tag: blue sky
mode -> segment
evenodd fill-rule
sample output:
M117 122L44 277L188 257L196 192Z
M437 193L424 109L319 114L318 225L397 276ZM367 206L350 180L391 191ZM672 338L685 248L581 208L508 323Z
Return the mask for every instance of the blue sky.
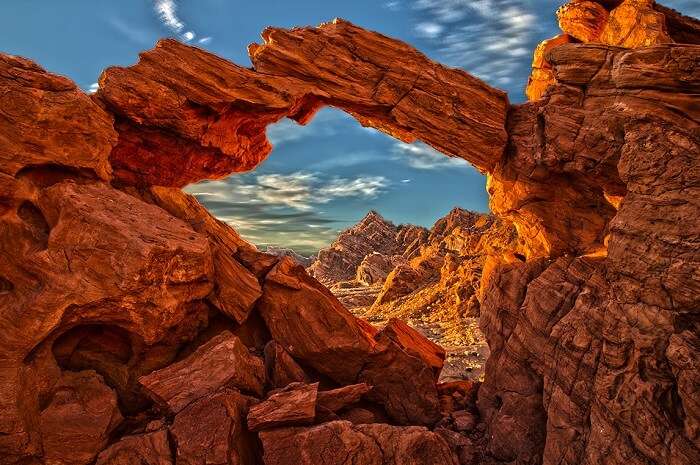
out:
M244 2L235 0L1 0L0 5L0 51L32 58L48 70L68 76L88 92L105 66L134 64L140 51L151 48L160 37L173 37L206 49L242 65L250 66L245 46L259 40L259 32L268 25L284 27L314 25L338 17L406 41L439 62L464 69L509 93L511 102L522 102L533 49L539 41L557 34L555 10L563 2L548 0L260 0ZM358 221L371 208L395 222L429 225L456 206L483 212L488 209L484 178L464 161L446 158L423 144L403 144L373 130L364 128L342 112L325 108L305 128L286 120L268 128L268 135L275 148L269 158L253 172L188 187L214 214L233 225L248 239L263 246L269 244L291 247L308 254L329 243L340 230ZM676 0L663 3L695 17L700 14L700 3L696 0Z

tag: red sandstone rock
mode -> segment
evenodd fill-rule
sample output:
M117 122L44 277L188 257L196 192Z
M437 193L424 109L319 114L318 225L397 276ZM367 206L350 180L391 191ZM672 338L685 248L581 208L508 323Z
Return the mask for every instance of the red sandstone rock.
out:
M417 270L409 265L400 264L391 271L387 277L381 292L378 295L375 301L375 305L379 305L390 302L407 295L419 288L422 281L424 281L424 276Z
M43 456L47 463L66 465L90 463L107 444L111 433L122 419L117 404L117 399L114 391L104 384L103 379L93 371L84 371L76 373L65 372L54 389L48 405L42 410L38 420L41 437Z
M393 330L382 331L376 335L377 346L374 353L368 357L367 361L359 375L358 380L374 387L367 397L383 406L390 417L399 424L433 425L439 418L439 407L433 367L422 358L421 348L428 347L432 349L429 340L417 345L413 340L409 341L404 337L394 339ZM436 355L427 351L426 358ZM407 342L411 345L403 345Z
M371 387L364 383L359 383L361 384L350 385L335 389L326 391L319 391L317 397L317 405L331 412L336 412L358 402L366 394L371 391Z
M304 371L281 345L275 341L271 341L264 347L265 363L268 385L275 389L285 387L291 383L300 382L306 383L310 381L309 377Z
M264 455L263 459L266 465L315 465L319 463L330 465L340 465L349 463L398 465L403 464L426 465L458 465L457 458L451 451L446 441L440 436L421 427L398 427L382 424L354 425L345 421L337 421L309 427L286 428L262 432L260 436L263 445Z
M163 208L173 215L189 223L194 230L206 235L209 239L214 253L214 266L216 286L210 299L220 310L239 323L243 323L251 312L254 304L262 293L260 286L255 275L249 271L236 260L236 256L239 250L254 250L254 246L244 241L231 227L216 219L192 196L185 194L178 189L159 187L151 187L150 193L155 203Z
M383 330L382 328L381 334L389 338L398 344L408 353L419 358L431 368L434 374L436 381L444 364L445 354L445 350L422 335L402 321L397 319L391 319Z
M197 399L208 395L225 386L234 387L261 396L265 379L263 361L248 352L248 348L242 344L238 338L225 331L200 347L187 358L143 377L138 380L154 399L176 413Z
M566 34L584 43L590 42L594 42L598 39L608 20L608 12L605 7L598 2L585 0L581 1L572 1L564 5L556 11L560 29Z
M131 436L124 437L100 453L96 461L96 465L173 465L173 461L168 438L168 434L166 430L159 430L154 432Z
M42 372L32 373L28 355L45 341L53 339L76 325L116 325L136 335L147 344L156 344L183 326L196 327L200 321L183 321L191 315L192 303L211 293L212 262L210 249L204 238L162 210L108 186L79 176L71 181L60 175L57 182L49 182L47 177L25 178L33 192L22 204L20 211L0 219L0 275L5 286L0 296L3 323L0 327L0 359L3 367L0 371L0 443L2 454L20 461L40 453L38 425L39 402L35 394L46 381ZM29 195L27 191L16 191L17 195Z
M150 205L129 184L179 185L252 167L268 153L263 127L287 114L304 123L322 103L344 108L363 122L408 141L417 137L450 154L461 154L489 174L488 188L494 212L514 222L528 259L522 262L511 251L488 259L482 273L481 322L492 350L484 383L479 390L480 413L488 428L485 437L487 460L526 463L690 464L699 462L695 320L698 305L698 170L697 45L658 43L676 40L696 41L697 23L647 1L604 2L611 18L602 34L608 43L656 46L630 50L604 45L559 45L545 55L556 81L540 100L509 108L504 96L462 72L436 66L409 47L341 21L318 28L265 32L267 44L250 49L259 72L242 68L173 41L164 41L133 68L109 70L101 79L100 108L69 84L26 61L3 55L0 76L6 83L11 114L0 126L0 151L9 169L0 173L0 338L0 457L11 464L93 462L115 425L117 398L95 375L79 387L60 381L85 374L64 372L53 358L53 342L76 325L111 324L133 334L146 346L172 354L187 332L196 332L202 320L187 319L215 289L215 250L225 244L167 208ZM374 396L397 421L431 422L438 405L431 368L383 333L374 342L372 329L343 312L336 300L301 270L244 246L230 256L265 283L259 305L273 334L294 357L345 384L370 377ZM456 463L444 440L423 429L332 422L312 427L262 432L266 460L280 464L355 459L392 463ZM410 253L426 269L455 270L448 258L442 264ZM108 158L124 192L93 178L108 178ZM99 405L93 410L83 409L85 388ZM45 132L35 130L38 108L46 118ZM250 306L225 310L242 320Z
M371 424L376 423L385 424L389 423L389 419L387 417L385 412L375 406L367 405L363 407L353 407L341 412L339 412L338 417L342 420L348 421L354 424Z
M0 105L3 109L0 121L0 173L11 176L17 175L21 170L49 166L57 170L63 168L77 172L84 171L105 180L111 179L112 169L107 159L112 146L116 143L117 135L112 126L114 118L96 104L72 82L67 78L49 73L34 63L24 58L0 54L0 85L3 91Z
M558 46L563 44L572 42L571 36L563 34L543 41L536 47L533 55L532 70L526 89L526 95L530 101L538 100L550 86L556 83L556 80L551 65L546 59L546 55L549 51ZM582 2L586 4L591 2Z
M294 358L341 383L353 382L357 377L366 357L373 349L372 329L350 314L327 289L311 278L290 257L285 257L268 273L258 308L275 341L279 342Z
M372 252L364 257L361 262L357 267L355 279L360 284L369 286L370 285L379 283L383 283L387 276L395 266L391 258L378 252Z
M320 92L329 95L326 101L349 112L364 125L376 128L406 142L422 140L446 154L467 159L479 169L488 170L501 155L505 137L502 124L507 104L505 95L460 70L447 68L432 62L411 47L377 33L370 33L344 20L336 19L317 28L301 28L290 30L267 28L262 34L264 44L252 44L248 50L256 71L293 76L314 84Z
M119 141L109 157L117 178L126 183L180 186L203 179L210 179L253 168L267 156L272 147L265 137L265 127L287 115L305 124L324 103L347 109L365 125L375 127L405 141L420 139L452 155L467 158L486 170L501 154L505 141L504 123L507 101L504 94L462 71L442 67L403 43L361 29L345 21L337 20L316 28L293 30L267 29L262 37L275 40L249 48L256 71L237 66L206 52L168 39L160 41L155 49L141 54L139 63L129 68L108 68L100 78L97 98L119 117ZM373 64L368 58L387 48L395 50L388 63ZM300 40L304 42L301 53L287 54L277 46ZM438 133L432 129L436 119L451 122ZM425 110L419 119L414 117L412 109L421 105ZM355 91L349 94L339 84L325 85L336 80ZM287 78L274 75L284 73L283 68L294 69ZM320 43L328 46L321 56L317 52ZM197 76L197 81L181 79L182 75ZM380 92L375 92L376 83L381 81Z
M248 430L257 431L282 426L310 424L314 421L316 414L318 383L309 384L293 383L282 389L275 391L265 400L251 407L247 417Z
M467 380L455 381L437 384L437 388L440 400L441 412L442 416L448 416L453 412L464 409L473 409L476 404L478 390L480 383Z
M255 400L230 389L225 389L210 396L197 400L178 413L170 429L176 448L176 463L196 465L220 464L235 465L253 465L257 464L256 437L246 430L245 419L249 408Z
M459 410L452 412L451 416L454 424L454 428L458 431L463 432L467 432L472 431L475 427L477 423L477 417L473 413L463 410Z
M604 44L629 48L635 48L673 42L668 34L664 14L654 9L654 0L623 0L618 7L612 9L598 40Z

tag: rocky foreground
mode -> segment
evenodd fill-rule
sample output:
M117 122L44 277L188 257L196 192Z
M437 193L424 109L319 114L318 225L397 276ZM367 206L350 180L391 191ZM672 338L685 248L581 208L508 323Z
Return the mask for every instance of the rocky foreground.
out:
M329 247L320 251L317 258L307 271L328 288L353 314L382 327L394 317L403 320L423 334L446 349L446 363L441 375L442 380L470 379L479 380L483 374L484 363L488 355L488 345L477 324L480 311L478 293L482 271L486 257L517 248L517 236L511 224L503 222L493 215L473 213L456 207L429 229L412 225L394 225L372 210L356 225L342 232Z
M699 346L700 265L700 23L647 0L572 2L558 12L563 35L536 50L529 103L510 106L506 95L462 71L440 66L405 44L339 20L313 28L264 30L264 43L249 46L253 68L242 68L204 51L168 39L160 42L133 66L105 69L97 94L88 97L71 82L23 58L0 54L0 463L7 464L469 464L694 464L700 462ZM445 351L396 319L380 331L350 313L329 290L289 259L259 252L178 188L186 184L255 168L271 151L264 128L285 116L305 124L322 105L332 105L403 141L421 140L448 155L462 157L487 174L492 212L515 228L518 238L513 250L501 250L484 259L478 295L481 327L490 349L483 383L437 383Z

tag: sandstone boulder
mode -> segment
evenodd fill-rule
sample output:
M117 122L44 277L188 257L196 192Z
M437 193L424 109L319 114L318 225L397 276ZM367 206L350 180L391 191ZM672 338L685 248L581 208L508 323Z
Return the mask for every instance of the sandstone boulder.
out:
M558 46L572 41L570 35L563 34L543 41L536 47L533 56L532 71L527 83L526 92L528 99L532 101L537 100L542 97L545 91L552 85L557 83L551 65L546 58L546 54L552 49Z
M364 383L350 385L331 390L323 391L319 391L317 397L317 405L326 410L332 412L336 412L360 401L363 396L370 392L371 387Z
M203 237L163 210L87 177L62 175L55 178L39 177L26 178L28 191L15 191L16 195L27 195L18 208L0 221L0 273L5 290L0 295L3 323L0 327L0 358L3 368L0 372L0 429L4 452L9 456L28 457L40 450L36 428L39 409L35 395L44 375L29 375L27 362L40 346L78 325L113 325L133 334L145 344L152 345L181 332L181 328L196 328L200 319L187 320L194 305L211 292L213 271L211 251Z
M155 186L149 189L149 198L156 204L174 216L186 222L196 231L208 237L212 250L216 285L210 299L221 311L239 323L243 323L251 312L254 304L262 293L257 277L237 260L238 253L253 252L256 248L244 240L228 225L213 217L193 196L186 194L178 189Z
M285 257L267 274L258 308L275 341L279 342L294 358L341 383L349 383L355 381L367 355L372 352L374 344L372 337L374 330L367 324L362 322L347 311L327 289L306 274L301 266L297 265L291 258Z
M117 403L116 394L104 382L101 376L92 371L64 372L54 389L49 403L41 412L39 418L43 455L46 462L58 465L86 465L94 461L100 451L107 445L110 435L122 419Z
M346 421L335 421L315 426L287 428L261 432L260 437L262 442L264 454L263 458L266 465L315 465L319 463L330 465L341 465L349 463L398 465L402 464L423 465L458 465L457 457L452 452L447 442L439 435L421 427L399 427L382 424L372 424L356 425Z
M3 117L0 123L0 173L13 177L24 169L32 170L42 166L53 167L57 171L64 169L68 171L74 170L76 174L82 170L104 180L109 180L113 172L107 157L118 137L113 127L113 116L104 110L67 78L49 73L31 61L20 57L0 54L0 82L3 89L2 103Z
M605 7L598 2L585 0L583 1L572 1L564 5L557 10L557 16L560 29L566 34L584 43L591 42L596 42L607 23L609 14Z
M607 21L599 36L599 41L604 44L629 48L635 48L673 42L667 31L665 15L654 9L655 0L624 0L618 6L611 10Z
M258 396L262 395L265 379L265 372L262 360L251 354L246 346L235 336L225 331L200 347L188 357L167 367L144 376L138 380L155 401L176 413L194 401L213 393L224 386L235 387Z
M425 344L414 344L413 338L401 337L394 339L394 331L390 328L386 332L382 331L375 337L377 345L374 353L368 357L367 361L359 375L358 380L374 387L367 397L383 406L390 417L397 423L407 425L413 424L424 425L431 425L439 419L439 404L433 367L422 358L421 346L432 348L425 340ZM425 357L435 357L435 353L427 350Z
M282 389L273 391L267 399L251 407L247 417L247 423L249 431L257 431L281 426L309 424L314 421L316 414L318 383L309 384L293 383Z
M387 337L397 344L409 354L420 358L433 371L436 382L443 367L445 356L445 350L441 347L431 341L401 320L392 318L382 330L381 335Z
M409 294L418 288L423 280L423 275L417 270L409 265L400 264L391 271L387 277L383 287L376 299L374 305L380 305L392 301Z
M153 432L124 437L100 453L96 461L96 465L174 465L168 438L168 434L166 430L159 430Z
M371 424L375 423L386 424L391 423L385 412L380 408L374 405L367 404L361 407L352 407L346 410L339 412L337 416L342 420L348 421L354 424Z
M256 400L241 394L235 390L225 388L214 394L196 400L178 413L170 429L176 448L176 464L199 465L219 464L234 465L255 465L257 463L256 436L247 431L244 421L250 407Z
M299 382L309 382L310 380L308 376L298 364L280 344L275 341L269 341L264 349L265 363L268 385L274 389L282 388L292 383Z
M391 257L388 257L378 252L373 252L366 256L357 267L355 280L361 284L368 285L379 283L383 283L389 273L394 267Z

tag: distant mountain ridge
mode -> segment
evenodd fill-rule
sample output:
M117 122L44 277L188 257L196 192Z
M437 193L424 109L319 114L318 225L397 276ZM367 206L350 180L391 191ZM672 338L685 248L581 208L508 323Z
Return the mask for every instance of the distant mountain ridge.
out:
M279 247L270 245L266 247L265 252L266 253L280 257L289 257L299 264L305 267L309 267L316 259L316 255L312 255L308 257L298 253L294 250L290 248Z
M480 267L487 252L513 241L515 236L512 227L496 220L493 215L473 212L455 207L429 229L414 225L395 225L373 210L355 225L342 232L328 248L320 250L316 260L307 270L313 276L332 290L348 308L367 307L377 308L442 281L449 282L448 274L468 264ZM470 305L478 305L475 298ZM471 297L473 289L468 292Z
M412 225L396 225L385 219L375 210L370 210L357 224L341 232L337 239L327 248L320 250L315 261L307 270L311 275L325 285L331 285L340 281L355 279L358 267L368 255L377 252L387 256L409 254L422 241L428 237L429 231L424 227Z

